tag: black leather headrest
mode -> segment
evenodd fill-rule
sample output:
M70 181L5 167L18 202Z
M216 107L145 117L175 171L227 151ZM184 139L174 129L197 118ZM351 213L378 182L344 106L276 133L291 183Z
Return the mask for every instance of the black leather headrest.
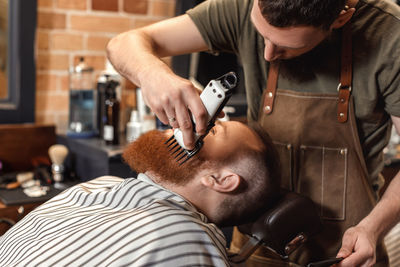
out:
M261 240L263 244L276 252L282 257L286 257L308 238L314 235L320 231L322 227L322 223L315 205L310 199L293 192L283 190L282 195L274 206L258 218L255 222L239 226L238 229L243 233Z

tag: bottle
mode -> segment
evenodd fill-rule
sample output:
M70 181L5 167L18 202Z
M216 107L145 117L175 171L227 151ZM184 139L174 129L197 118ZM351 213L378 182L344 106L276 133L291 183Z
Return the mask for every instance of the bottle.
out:
M104 135L104 126L106 119L105 107L105 103L106 95L105 97L106 91L107 83L109 79L109 75L105 74L103 74L99 76L97 83L97 96L98 94L97 101L97 126L99 130L99 136L102 138Z
M126 129L126 140L129 142L131 142L135 140L141 135L142 131L142 124L140 120L139 112L136 110L132 110L130 118L130 120L127 124Z
M106 119L105 112L105 93L107 85L110 80L114 80L119 84L116 88L116 94L119 101L121 98L121 90L120 86L122 77L115 70L109 61L110 60L106 60L105 68L100 74L97 80L97 125L99 133L100 138L103 138L104 134L103 132L104 128L104 124ZM119 125L123 126L125 122L122 123L123 116L120 116L120 120ZM125 129L122 127L118 130L121 132ZM124 111L120 110L120 115Z
M107 83L106 91L105 108L106 119L104 125L103 134L103 138L107 145L115 145L119 144L119 114L120 104L116 96L116 88L119 84L117 81L111 80Z
M136 90L136 94L137 108L142 125L142 133L145 133L152 130L156 129L156 120L155 116L148 106L145 104L142 93L141 88L137 88Z
M94 89L94 83L93 76L94 71L93 67L87 65L83 57L81 57L79 63L75 66L70 68L69 77L69 121L67 135L71 137L84 138L91 137L97 134L97 123L96 92Z

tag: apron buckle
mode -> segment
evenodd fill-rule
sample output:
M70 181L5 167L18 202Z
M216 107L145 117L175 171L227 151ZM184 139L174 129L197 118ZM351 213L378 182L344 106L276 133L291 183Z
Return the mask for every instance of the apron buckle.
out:
M349 90L350 93L352 89L352 87L348 85L343 85L343 87L341 83L339 83L337 89L338 93L340 89L345 89Z
M348 115L348 109L349 101L351 90L352 89L350 85L343 85L340 82L337 88L338 92L338 105L337 116L338 122L343 123L347 121Z

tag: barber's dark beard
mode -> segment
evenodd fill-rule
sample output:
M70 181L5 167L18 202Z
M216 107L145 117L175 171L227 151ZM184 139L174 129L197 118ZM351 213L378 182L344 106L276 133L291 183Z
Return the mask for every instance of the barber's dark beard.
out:
M179 185L182 185L192 179L205 161L201 156L201 153L192 158L181 166L177 163L176 159L174 159L165 142L168 138L165 132L163 132L156 130L148 132L141 136L135 141L128 145L124 151L123 158L130 167L138 173L143 173L147 171L150 171L156 174L163 181Z
M320 72L327 72L327 74L331 74L330 66L326 66L327 62L325 59L331 56L332 53L336 53L338 52L337 48L340 48L340 44L337 33L335 31L331 36L324 40L317 46L310 51L304 54L294 58L290 59L283 60L279 60L280 64L280 74L287 79L296 82L305 82L310 81L315 79L315 73Z

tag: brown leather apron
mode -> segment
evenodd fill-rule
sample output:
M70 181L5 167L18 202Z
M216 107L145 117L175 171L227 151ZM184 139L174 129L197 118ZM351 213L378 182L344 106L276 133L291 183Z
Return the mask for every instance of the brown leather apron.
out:
M260 113L259 122L270 135L276 145L279 152L282 166L282 187L302 194L309 197L317 204L324 226L323 231L316 237L307 241L305 245L290 255L290 262L304 265L309 262L334 257L340 248L342 236L345 230L359 223L371 210L375 204L375 198L367 178L368 174L358 135L351 92L352 68L351 63L351 38L350 25L346 25L343 30L341 76L337 94L299 92L277 89L279 66L271 63L269 71L267 87L263 95L263 100ZM246 266L296 266L282 261L268 250L262 247L256 251L247 262ZM248 239L235 229L231 246L231 251L237 251ZM387 259L383 246L379 245L377 259L382 264L378 266L388 266Z

